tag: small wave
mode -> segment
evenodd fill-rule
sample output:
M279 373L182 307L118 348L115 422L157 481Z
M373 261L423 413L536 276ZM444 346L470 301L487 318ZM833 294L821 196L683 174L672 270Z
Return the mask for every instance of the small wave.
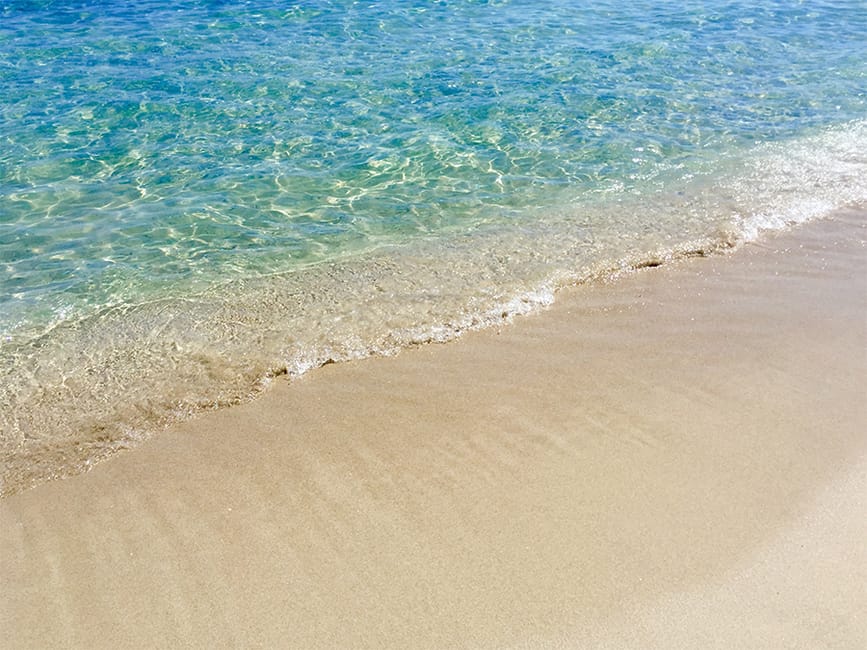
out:
M812 137L789 143L773 143L760 148L746 162L746 171L732 180L731 189L744 211L736 215L735 222L740 236L747 241L756 240L764 231L781 230L826 215L838 207L867 203L867 121L857 121Z
M465 332L504 323L552 304L558 287L610 277L628 270L659 265L673 259L728 250L771 229L786 228L848 204L867 203L867 121L859 121L795 142L766 144L700 178L638 195L580 199L508 225L501 224L377 251L351 259L313 266L291 273L226 282L190 296L108 308L88 318L61 323L42 337L0 346L0 404L0 451L3 463L1 493L8 495L49 479L79 473L120 450L132 447L165 425L199 412L252 399L280 374L295 377L328 363L396 353L409 346L452 340Z

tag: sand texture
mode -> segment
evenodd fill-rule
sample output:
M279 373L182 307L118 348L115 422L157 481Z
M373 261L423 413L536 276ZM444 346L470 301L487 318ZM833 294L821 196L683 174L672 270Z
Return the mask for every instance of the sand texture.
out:
M867 648L867 217L855 208L724 256L693 259L562 292L551 310L444 345L422 346L393 357L326 366L291 384L280 382L257 401L185 422L77 477L43 485L0 501L0 643L4 648L95 647L498 648L509 647L712 648Z

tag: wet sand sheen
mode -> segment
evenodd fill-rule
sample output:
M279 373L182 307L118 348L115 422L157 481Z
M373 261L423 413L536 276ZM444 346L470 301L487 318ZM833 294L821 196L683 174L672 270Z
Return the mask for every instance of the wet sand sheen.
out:
M679 647L862 647L867 641L867 549L867 404L867 256L864 213L850 210L724 257L692 260L563 293L550 311L443 346L425 346L396 356L324 367L290 385L280 384L258 401L187 422L83 475L44 485L0 502L0 559L4 586L0 604L0 626L6 647L218 645L313 647Z

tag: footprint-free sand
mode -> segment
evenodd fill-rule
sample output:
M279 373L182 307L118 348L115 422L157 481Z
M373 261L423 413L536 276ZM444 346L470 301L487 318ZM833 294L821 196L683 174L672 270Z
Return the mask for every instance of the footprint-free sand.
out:
M554 307L500 328L469 334L453 343L412 348L396 356L326 366L290 383L281 381L252 403L205 414L73 478L48 483L0 501L0 643L4 648L95 647L494 648L512 647L711 648L865 648L867 639L867 217L853 208L721 256L687 260L560 292Z

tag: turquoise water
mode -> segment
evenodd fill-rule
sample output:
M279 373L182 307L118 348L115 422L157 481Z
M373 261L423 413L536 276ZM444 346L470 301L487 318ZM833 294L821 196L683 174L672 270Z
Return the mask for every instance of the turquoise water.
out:
M864 2L347 2L0 2L0 405L0 438L7 490L83 468L174 418L248 397L276 374L297 374L325 362L394 351L409 344L447 338L550 302L557 287L682 253L714 250L867 198L867 7Z

